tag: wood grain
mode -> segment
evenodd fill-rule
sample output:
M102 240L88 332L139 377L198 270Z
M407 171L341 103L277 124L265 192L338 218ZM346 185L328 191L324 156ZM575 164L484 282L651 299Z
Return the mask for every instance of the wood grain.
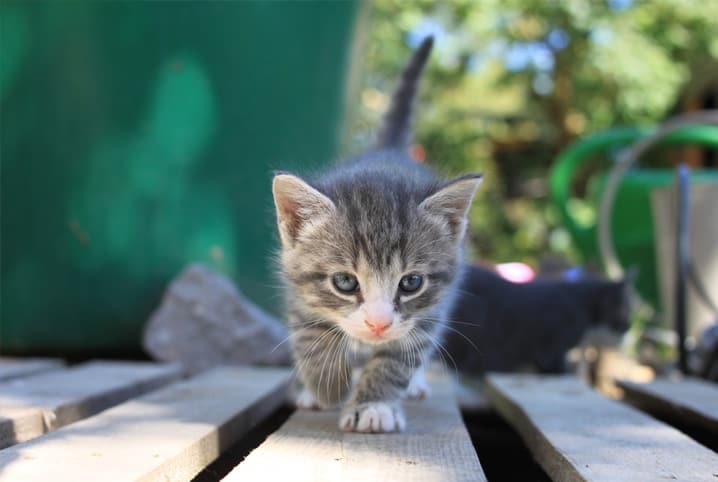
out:
M639 481L662 480L703 481L718 480L718 455L676 430L628 406L598 395L573 376L557 376L497 375L493 374L487 377L487 394L503 417L516 428L537 460L553 480L570 481Z
M434 392L428 400L406 403L408 426L406 432L397 434L369 434L347 433L338 430L338 411L315 411L299 410L280 428L228 475L225 481L261 481L270 480L313 481L378 481L382 480L422 482L437 481L486 481L479 461L459 412L450 381L443 377L431 383Z
M114 407L86 420L81 421L29 442L0 451L0 480L73 482L151 481L190 480L249 430L284 402L290 370L228 367L213 370Z
M0 382L16 378L34 375L39 373L58 369L64 367L64 363L61 359L45 358L22 358L0 357Z
M618 386L622 388L627 399L642 407L675 416L689 423L699 424L704 428L711 430L718 435L718 385L692 378L677 380L657 379L649 383L638 383L626 381L617 381Z
M148 392L179 378L181 374L179 365L136 362L106 362L96 361L65 369L53 371L29 377L18 378L0 383L0 448L26 441L63 426L92 415L135 396Z

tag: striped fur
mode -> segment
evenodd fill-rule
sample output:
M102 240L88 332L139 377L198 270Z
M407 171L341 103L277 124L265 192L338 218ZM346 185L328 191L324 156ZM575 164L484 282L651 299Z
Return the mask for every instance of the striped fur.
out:
M298 377L321 407L345 403L340 422L341 429L361 431L400 431L405 425L399 402L413 378L440 341L462 265L462 246L467 213L481 178L475 174L450 181L439 179L427 168L409 158L405 149L409 141L411 106L420 74L431 47L431 39L424 42L406 68L389 110L376 148L354 159L341 163L321 177L308 181L284 172L275 176L273 187L281 245L280 264L289 312L292 345ZM331 283L335 273L349 273L359 280L359 289L352 293L341 292ZM399 291L399 281L406 274L418 274L424 278L420 289L412 294ZM391 325L385 332L376 335L367 323L378 316ZM364 368L356 384L352 385L352 369L360 358Z

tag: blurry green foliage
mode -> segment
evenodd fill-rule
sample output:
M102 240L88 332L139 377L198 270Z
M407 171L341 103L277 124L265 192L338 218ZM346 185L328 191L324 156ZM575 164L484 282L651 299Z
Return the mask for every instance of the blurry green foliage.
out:
M656 0L648 2L625 0L581 0L560 2L547 0L459 0L429 1L375 0L372 4L370 30L368 34L360 105L350 126L347 149L353 152L370 141L402 66L413 48L427 33L436 35L436 47L423 83L416 126L418 142L426 148L427 162L448 175L471 171L484 171L487 177L472 211L471 234L473 256L494 261L521 260L535 264L547 251L573 256L571 243L547 197L547 171L558 153L574 139L614 125L655 123L671 113L685 90L718 73L718 3L693 0Z

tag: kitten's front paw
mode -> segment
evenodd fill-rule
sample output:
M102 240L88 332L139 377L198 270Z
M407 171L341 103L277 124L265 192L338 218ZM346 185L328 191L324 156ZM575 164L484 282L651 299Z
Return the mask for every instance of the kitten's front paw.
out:
M398 404L382 402L371 402L352 406L352 404L345 407L340 417L339 424L340 429L344 431L366 432L381 433L403 431L406 426L406 421L402 409Z
M405 397L412 400L422 400L429 397L431 394L431 389L426 381L423 377L414 377L406 390Z
M431 393L431 389L426 381L424 368L420 367L413 375L403 397L414 400L422 400L429 397Z
M312 392L306 388L302 388L298 395L296 396L295 401L296 407L300 409L319 410L323 409L323 408Z

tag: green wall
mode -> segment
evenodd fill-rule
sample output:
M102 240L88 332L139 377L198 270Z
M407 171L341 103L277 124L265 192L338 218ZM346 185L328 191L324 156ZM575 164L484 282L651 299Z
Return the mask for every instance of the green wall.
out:
M2 211L0 350L4 353L130 352L139 350L140 330L167 283L187 262L203 260L235 278L245 293L266 307L278 311L278 295L272 273L271 255L276 245L270 187L272 169L318 166L336 157L350 51L359 6L354 2L3 2L0 8L0 136Z

